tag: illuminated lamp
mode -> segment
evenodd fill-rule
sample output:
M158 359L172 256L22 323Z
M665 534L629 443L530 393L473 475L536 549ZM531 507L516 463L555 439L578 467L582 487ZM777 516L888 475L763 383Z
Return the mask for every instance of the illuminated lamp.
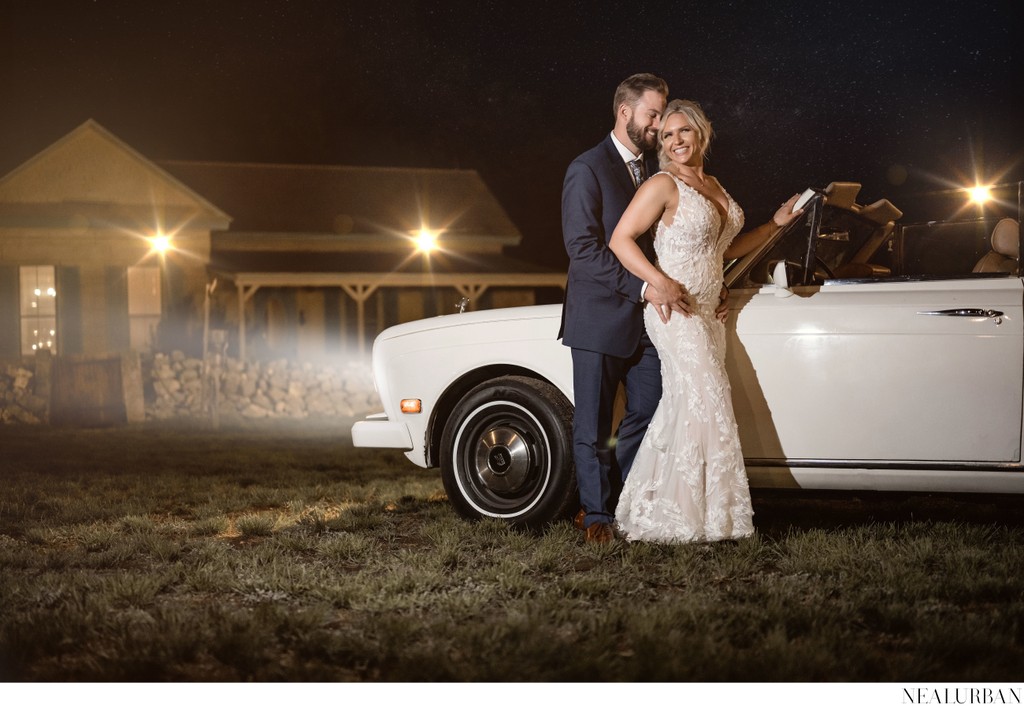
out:
M400 403L400 409L402 413L409 414L417 414L422 412L422 404L420 399L402 399Z
M983 204L991 199L991 187L987 185L978 185L967 190L971 200L977 204Z
M418 251L425 253L429 253L437 248L437 233L426 228L421 228L414 238Z
M160 254L166 253L171 247L171 238L168 236L163 234L159 234L148 239L151 245L151 248L156 252Z

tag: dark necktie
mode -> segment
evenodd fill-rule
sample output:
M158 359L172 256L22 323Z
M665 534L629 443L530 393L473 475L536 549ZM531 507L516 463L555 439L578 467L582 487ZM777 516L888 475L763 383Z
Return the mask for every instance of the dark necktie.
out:
M645 177L642 159L636 159L628 162L628 165L633 176L634 182L637 188L642 184L646 177Z

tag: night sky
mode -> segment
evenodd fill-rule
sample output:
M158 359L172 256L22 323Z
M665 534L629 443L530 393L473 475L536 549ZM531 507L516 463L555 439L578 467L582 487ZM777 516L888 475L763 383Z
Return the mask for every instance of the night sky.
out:
M293 163L474 168L480 172L525 236L514 255L562 269L567 263L560 237L559 192L567 163L611 130L611 95L622 77L647 70L665 77L674 96L702 103L717 133L707 171L717 176L757 224L786 196L836 180L861 182L863 203L887 196L916 219L947 216L921 213L921 194L978 174L988 180L1024 179L1024 27L1012 2L887 1L746 2L427 2L145 1L5 2L0 17L0 175L10 170L91 117L149 158Z

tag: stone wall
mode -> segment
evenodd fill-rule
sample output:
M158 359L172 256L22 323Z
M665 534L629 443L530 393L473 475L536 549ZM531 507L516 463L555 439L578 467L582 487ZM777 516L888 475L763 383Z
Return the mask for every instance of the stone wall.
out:
M47 420L48 402L44 397L36 395L35 376L34 370L16 364L0 364L0 423L39 423Z
M335 366L320 366L283 360L268 362L246 362L225 358L213 358L205 371L203 360L188 357L177 351L170 354L159 354L142 360L146 420L196 419L225 421L252 419L296 419L362 416L382 409L374 388L369 363L361 361L342 362ZM29 365L0 364L0 423L38 423L47 421L48 400L36 394L35 375Z
M213 360L205 376L202 360L187 357L179 351L170 355L158 354L154 358L148 375L152 382L153 401L147 400L146 418L159 420L183 417L210 417L215 414L227 418L238 416L248 419L271 418L347 417L358 416L380 409L379 399L375 393L369 363L346 362L336 366L319 366L282 360L267 362L243 362L233 359Z

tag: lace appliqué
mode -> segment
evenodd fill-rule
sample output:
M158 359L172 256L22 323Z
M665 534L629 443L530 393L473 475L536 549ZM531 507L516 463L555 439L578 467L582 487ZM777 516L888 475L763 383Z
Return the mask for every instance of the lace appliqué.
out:
M660 355L663 382L663 396L628 475L618 503L615 522L626 539L674 543L742 538L753 534L753 513L725 365L725 327L714 315L722 285L722 264L725 250L743 226L743 212L729 195L725 221L712 203L678 179L679 205L670 227L659 222L654 243L660 269L686 286L698 303L693 317L674 316L664 325L650 307L645 310L645 326Z

